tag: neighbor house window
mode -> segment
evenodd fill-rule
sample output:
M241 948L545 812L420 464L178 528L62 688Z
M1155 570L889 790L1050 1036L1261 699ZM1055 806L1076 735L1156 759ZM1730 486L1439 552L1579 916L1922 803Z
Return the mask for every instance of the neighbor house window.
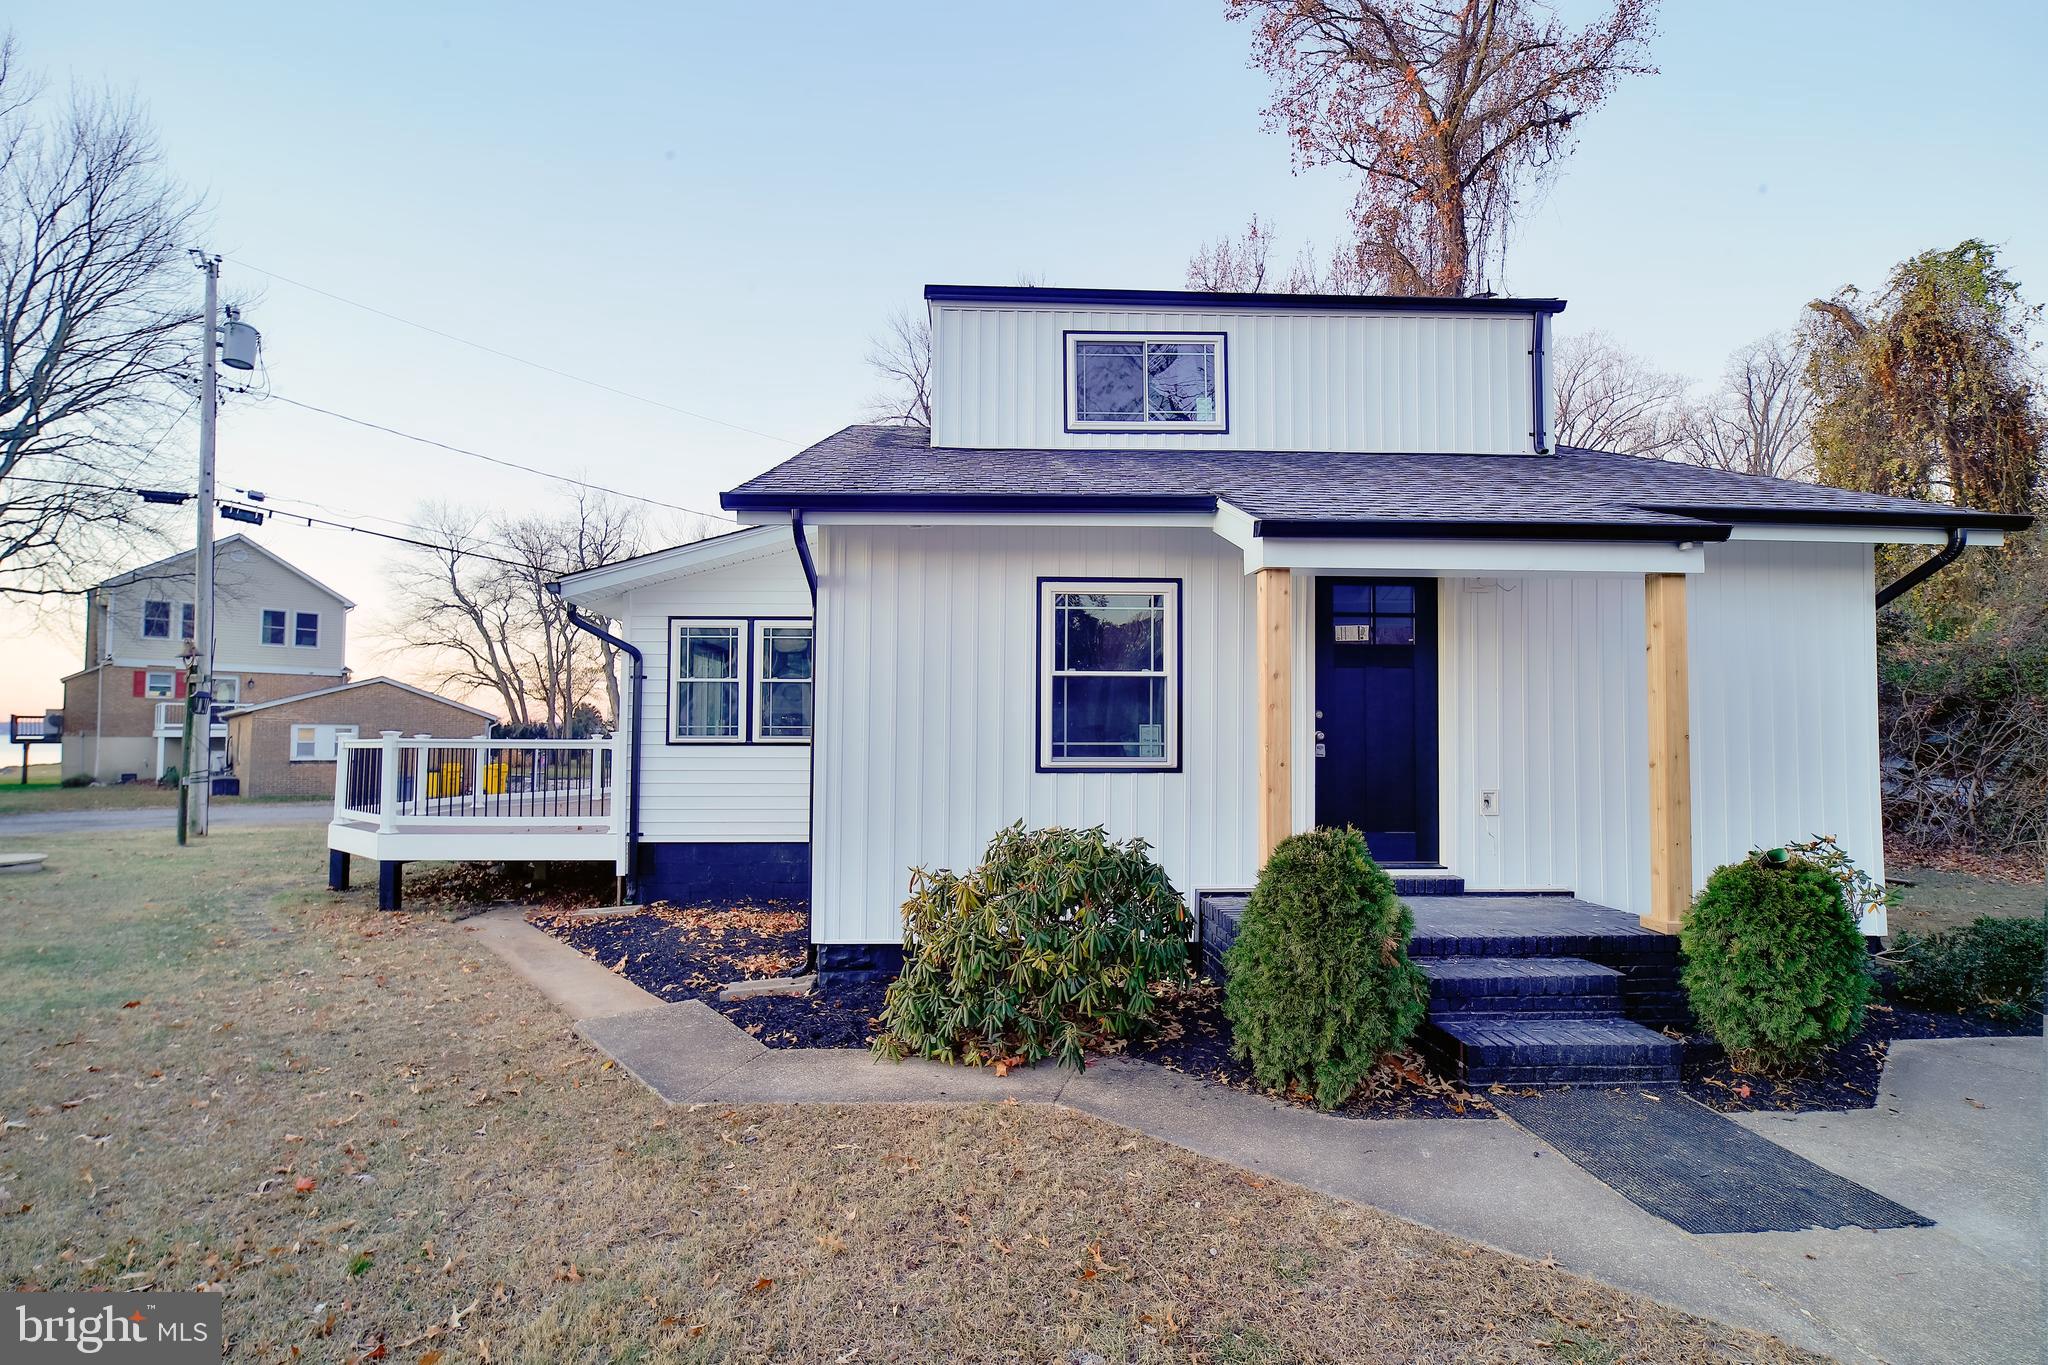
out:
M148 670L145 676L144 696L152 698L171 698L176 694L177 676L173 670Z
M1179 583L1172 581L1106 581L1046 581L1041 584L1039 709L1040 765L1047 768L1167 770L1178 767Z
M1068 333L1067 338L1067 426L1073 430L1104 431L1131 430L1226 431L1224 337L1220 334Z
M743 680L744 672L745 622L733 620L679 620L672 622L670 669L673 687L669 738L678 742L741 742L745 741Z
M294 629L294 646L308 648L317 647L319 642L319 617L317 613L309 612L296 613Z
M261 625L261 642L266 645L282 645L286 644L287 613L282 610L273 610L267 609L262 612Z
M214 703L220 706L232 706L238 702L239 692L239 678L231 676L217 676L212 679L212 692Z
M756 623L754 658L757 681L754 738L764 742L799 742L810 739L812 727L813 675L813 628L809 622L760 621Z
M195 609L192 603L181 603L181 638L188 641L195 639Z
M358 738L357 725L293 725L291 735L291 762L333 761L337 758L339 741Z
M146 600L143 605L141 632L142 638L155 639L170 639L171 602L159 600Z

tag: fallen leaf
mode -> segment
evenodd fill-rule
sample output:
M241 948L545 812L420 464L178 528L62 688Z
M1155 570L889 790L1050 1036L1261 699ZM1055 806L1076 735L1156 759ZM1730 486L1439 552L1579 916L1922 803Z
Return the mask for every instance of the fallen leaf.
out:
M749 1292L762 1292L772 1288L775 1282L772 1278L762 1277L756 1281Z
M119 1007L122 1009L131 1009L139 1007L142 1002L140 999L126 1001Z
M317 1188L317 1181L314 1177L306 1176L299 1176L294 1183L295 1192L302 1195L312 1193Z

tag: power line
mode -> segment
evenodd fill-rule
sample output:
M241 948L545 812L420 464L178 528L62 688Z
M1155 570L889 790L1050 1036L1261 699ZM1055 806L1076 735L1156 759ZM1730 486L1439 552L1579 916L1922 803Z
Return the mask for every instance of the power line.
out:
M602 493L690 514L728 521L737 520L728 514L689 507L599 484L488 454L272 393L267 400L281 403L347 423L497 465Z
M791 446L798 442L583 376L429 325L292 278L236 258L234 264L286 284L447 340L599 390L670 411L688 417Z
M289 510L272 510L270 521L303 521L310 525L321 525L445 554L480 559L514 568L531 569L531 564L478 551L460 548L450 543L422 540ZM188 499L197 495L179 490L144 489L138 486L80 483L67 480L15 475L9 477L9 481L61 485L88 491L136 494L173 492ZM431 529L402 522L394 522L424 531ZM235 505L224 499L217 499L217 505ZM288 501L299 501L279 494Z

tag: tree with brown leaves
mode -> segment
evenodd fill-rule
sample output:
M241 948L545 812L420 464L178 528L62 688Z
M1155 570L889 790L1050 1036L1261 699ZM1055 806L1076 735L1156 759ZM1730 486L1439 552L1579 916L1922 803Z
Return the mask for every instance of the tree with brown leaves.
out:
M1386 293L1457 297L1482 292L1518 217L1573 148L1576 123L1606 100L1624 75L1651 73L1646 47L1654 32L1654 0L1616 0L1610 12L1575 31L1534 0L1226 0L1228 17L1255 25L1252 62L1274 82L1267 123L1292 139L1297 166L1350 165L1365 177L1353 206L1355 273Z
M1819 399L1814 438L1819 475L1827 483L1881 493L1946 500L1962 506L2012 514L2036 508L2048 468L2048 421L2031 352L2030 330L2041 310L2022 301L2018 283L1998 264L1996 248L1973 238L1948 251L1926 251L1897 266L1882 291L1868 299L1852 286L1808 306L1809 380Z

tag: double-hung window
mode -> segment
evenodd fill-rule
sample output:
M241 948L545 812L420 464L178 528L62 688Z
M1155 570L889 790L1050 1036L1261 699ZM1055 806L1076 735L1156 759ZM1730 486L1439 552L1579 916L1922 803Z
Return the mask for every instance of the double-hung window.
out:
M1066 427L1072 431L1140 431L1219 432L1227 431L1225 337L1220 333L1094 333L1066 333Z
M672 742L737 743L746 742L744 681L745 621L738 620L679 619L671 622L670 676L673 682L668 735Z
M317 612L296 612L295 617L293 642L295 647L314 648L319 645L319 616Z
M813 628L810 622L763 620L755 622L754 671L757 680L753 738L760 742L791 743L809 741L812 729L813 669Z
M291 740L291 762L334 761L338 755L338 745L341 740L358 738L357 725L293 725Z
M181 625L181 639L188 641L194 640L196 635L195 620L195 609L193 603L180 603L181 611L180 615Z
M1044 580L1039 587L1039 764L1044 769L1173 770L1179 765L1180 584L1176 581Z
M177 689L177 673L172 670L148 670L144 677L144 688L143 695L150 698L163 699L175 697Z
M287 614L284 610L264 609L261 616L261 642L266 645L284 645L286 641L286 620Z
M170 639L172 603L167 601L151 599L144 602L141 626L141 637L148 639Z

